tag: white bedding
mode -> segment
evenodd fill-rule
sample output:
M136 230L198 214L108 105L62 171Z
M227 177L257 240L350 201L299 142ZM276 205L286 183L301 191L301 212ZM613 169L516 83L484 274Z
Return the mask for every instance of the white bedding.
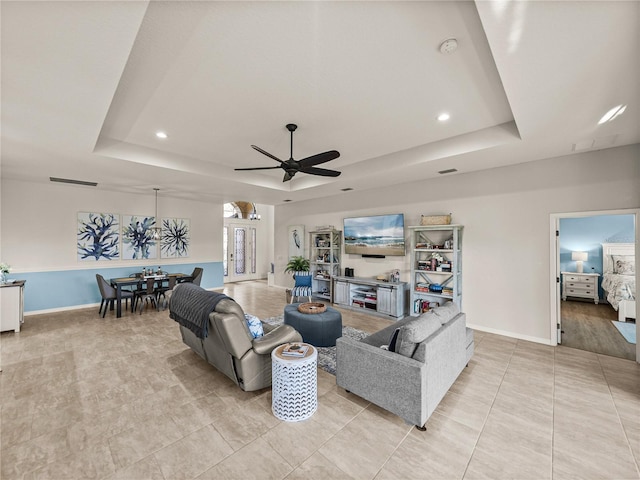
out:
M623 275L611 273L604 273L603 276L602 287L606 294L606 299L613 307L617 311L621 300L635 300L636 294L635 275Z

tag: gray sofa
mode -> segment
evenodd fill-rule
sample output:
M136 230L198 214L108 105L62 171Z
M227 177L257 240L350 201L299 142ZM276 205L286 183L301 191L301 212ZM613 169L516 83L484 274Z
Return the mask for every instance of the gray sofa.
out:
M460 312L454 303L450 302L442 306L431 310L418 317L408 317L359 341L344 336L337 340L337 356L336 381L339 386L399 416L409 423L423 429L426 422L444 396L472 357L474 348L473 330L466 328L466 315ZM390 351L384 348L390 344L396 331L395 347Z

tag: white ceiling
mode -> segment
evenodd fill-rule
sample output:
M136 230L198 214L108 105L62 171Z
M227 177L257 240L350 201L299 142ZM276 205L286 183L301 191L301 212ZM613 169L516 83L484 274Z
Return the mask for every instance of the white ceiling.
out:
M2 177L48 183L50 176L98 182L101 189L150 194L159 186L162 194L214 202L240 200L271 204L345 194L340 190L379 188L439 176L438 171L455 168L461 173L575 153L573 149L597 149L640 142L640 3L636 1L556 2L552 1L274 2L154 1L38 2L1 0ZM277 166L276 162L249 147L254 144L284 160L289 158L288 122L300 126L294 136L294 159L334 149L342 155L321 167L343 171L336 179L298 173L291 182L282 183L282 169L240 173L233 168ZM601 126L597 122L611 107L628 105L623 115ZM441 54L438 46L450 36L458 40L457 52ZM435 119L444 110L452 116L447 123ZM162 141L154 135L157 130L166 131L170 137Z

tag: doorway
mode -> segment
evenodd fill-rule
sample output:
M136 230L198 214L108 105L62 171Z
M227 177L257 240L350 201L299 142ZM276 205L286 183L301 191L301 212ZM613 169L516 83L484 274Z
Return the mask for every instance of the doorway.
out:
M552 215L551 221L552 233L552 299L552 328L556 330L555 343L592 352L634 360L638 359L638 347L621 334L615 324L619 321L617 308L608 303L606 297L609 292L602 289L602 283L605 278L610 278L609 258L603 251L603 244L628 245L632 254L637 253L636 230L638 210L618 210L614 211L567 213ZM637 325L634 319L627 317L625 327L635 328L637 334ZM629 317L638 317L635 312Z
M236 223L227 223L223 229L223 257L224 283L257 279L256 249L257 239L257 230L254 226Z

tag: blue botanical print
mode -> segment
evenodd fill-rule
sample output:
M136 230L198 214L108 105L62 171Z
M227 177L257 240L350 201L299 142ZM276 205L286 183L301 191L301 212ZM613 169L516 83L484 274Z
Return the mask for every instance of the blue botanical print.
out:
M161 253L162 258L177 257L184 257L188 256L188 251L190 239L190 232L188 220L172 218L174 219L162 219L162 226Z
M123 226L123 256L133 259L144 259L155 258L157 254L155 250L156 241L152 237L152 228L156 225L155 217L142 217L130 216L132 217L123 216L123 222L128 220L128 224Z
M118 221L118 216L113 214L95 213L87 213L78 215L79 227L77 237L78 239L77 244L78 256L80 260L90 259L99 260L110 260L119 258L120 254L119 250Z

